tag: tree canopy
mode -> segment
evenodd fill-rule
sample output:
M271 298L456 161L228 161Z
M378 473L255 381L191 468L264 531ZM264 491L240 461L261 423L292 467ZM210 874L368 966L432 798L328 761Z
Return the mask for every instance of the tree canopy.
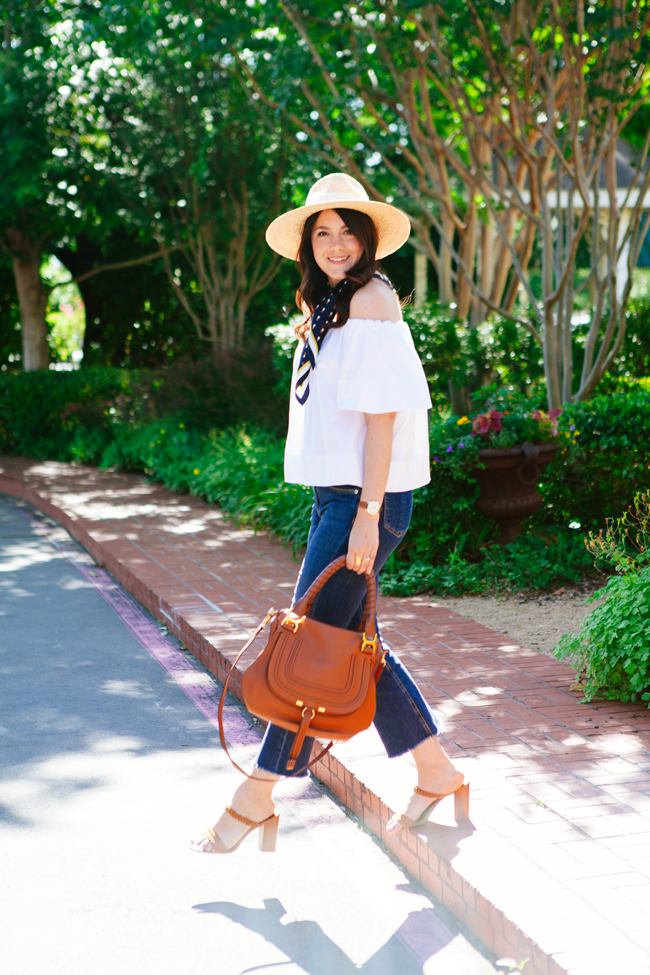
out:
M410 212L419 245L437 270L440 300L454 308L459 319L476 325L492 310L527 327L543 347L549 404L587 397L618 354L625 336L625 312L636 258L649 225L641 216L647 206L650 175L647 159L650 137L643 138L626 183L620 181L621 134L648 100L649 4L618 0L600 4L481 0L451 0L442 7L426 2L295 3L281 0L259 5L253 43L237 51L242 72L266 106L292 126L297 142L355 173L376 199L398 202ZM588 241L589 273L579 286L592 287L594 309L579 378L575 377L572 333L576 261L582 240ZM541 266L540 289L532 287L528 268L535 252Z
M126 362L137 347L160 358L235 350L277 318L282 304L290 305L291 268L266 247L263 230L277 212L303 202L310 182L329 171L345 169L362 182L371 198L394 203L410 213L413 246L430 264L440 304L459 325L473 330L494 313L528 331L542 350L549 405L587 398L624 348L632 271L649 224L649 0L449 0L443 6L420 0L304 0L246 0L245 4L180 0L92 3L81 0L10 0L3 8L3 44L0 56L0 173L7 191L0 202L0 244L15 279L25 369L47 366L45 307L48 292L38 273L43 253L56 255L79 281L87 313L84 361ZM575 332L575 311L590 302L589 327ZM146 343L133 329L151 329Z

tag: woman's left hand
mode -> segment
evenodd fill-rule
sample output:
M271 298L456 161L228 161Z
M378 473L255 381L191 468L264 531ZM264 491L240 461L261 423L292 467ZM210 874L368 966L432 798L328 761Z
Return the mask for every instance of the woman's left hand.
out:
M346 567L350 570L355 571L359 574L372 574L375 558L378 550L379 540L379 520L377 516L368 515L364 509L359 509L350 534L348 547Z

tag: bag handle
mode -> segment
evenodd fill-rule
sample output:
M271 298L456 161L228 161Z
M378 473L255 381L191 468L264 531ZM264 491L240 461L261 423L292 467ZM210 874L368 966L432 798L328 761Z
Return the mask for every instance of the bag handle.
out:
M317 595L329 579L338 571L346 565L347 555L342 555L330 563L315 580L305 594L295 605L291 612L298 616L307 616ZM372 641L376 635L376 627L375 622L377 590L375 572L365 575L368 592L363 626L366 636Z
M236 769L248 778L258 778L242 769L232 757L227 746L223 724L223 710L229 683L233 672L242 656L250 647L260 633L275 614L275 609L270 609L265 618L258 626L237 656L230 669L224 683L218 709L218 718L219 732L221 744L228 758ZM313 759L306 766L291 774L295 776L317 764L335 743L331 742Z

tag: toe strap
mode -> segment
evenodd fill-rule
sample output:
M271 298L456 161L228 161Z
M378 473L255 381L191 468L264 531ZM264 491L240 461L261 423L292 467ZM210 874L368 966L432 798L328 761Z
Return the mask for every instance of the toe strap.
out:
M213 828L208 828L203 833L202 838L192 845L197 852L214 853L228 853L228 849ZM207 839L208 843L204 844L203 841Z
M397 817L397 821L403 829L411 829L415 825L416 821L407 816L403 811Z

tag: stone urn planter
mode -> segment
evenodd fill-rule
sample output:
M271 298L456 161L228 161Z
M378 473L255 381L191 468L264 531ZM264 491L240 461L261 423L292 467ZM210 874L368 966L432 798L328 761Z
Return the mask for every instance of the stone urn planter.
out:
M495 449L484 449L479 451L479 459L486 467L472 471L480 486L480 496L475 503L476 511L499 524L501 531L498 541L499 546L508 545L519 533L522 520L535 512L542 506L543 498L535 489L543 467L553 460L559 448L558 444L550 443L538 444L525 443L519 447Z

